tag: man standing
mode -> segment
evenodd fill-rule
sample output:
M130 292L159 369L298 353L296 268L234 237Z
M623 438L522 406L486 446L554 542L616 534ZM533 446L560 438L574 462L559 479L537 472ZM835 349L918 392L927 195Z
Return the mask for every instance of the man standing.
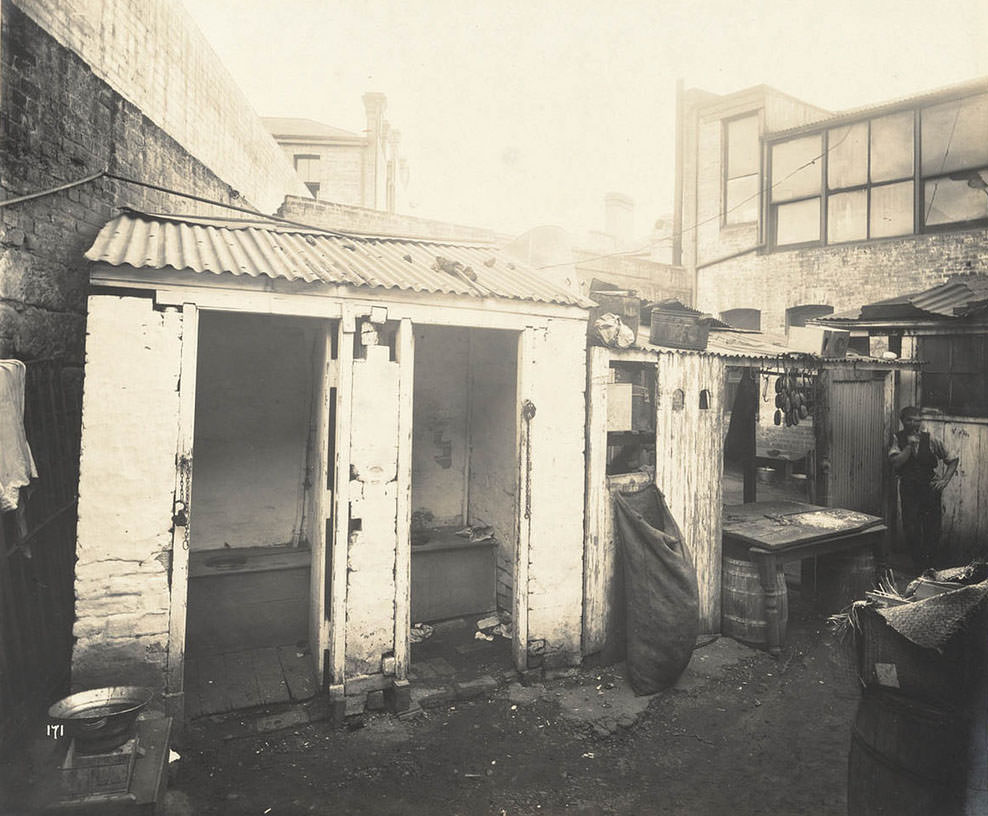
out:
M900 419L903 429L894 434L889 452L889 458L898 477L903 531L916 569L921 572L937 565L942 515L941 493L957 471L958 459L949 455L940 441L931 438L929 433L921 430L921 414L918 408L910 406L902 409ZM937 476L936 472L939 462L946 463L946 469L942 476Z

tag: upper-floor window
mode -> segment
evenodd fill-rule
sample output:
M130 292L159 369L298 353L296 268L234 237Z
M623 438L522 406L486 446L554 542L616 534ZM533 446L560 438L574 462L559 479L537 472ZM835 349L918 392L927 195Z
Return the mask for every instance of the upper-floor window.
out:
M317 198L320 188L320 163L321 157L317 154L294 154L293 158L295 170L314 198Z
M924 109L921 113L922 142L921 171L923 182L923 218L927 227L978 221L988 217L988 93L977 96Z
M953 226L988 223L988 93L954 101L877 116L771 143L769 157L771 172L771 236L775 247L825 243L832 244L898 236Z
M722 215L724 223L728 225L757 222L759 210L760 150L759 117L755 114L726 121L724 125L724 182Z

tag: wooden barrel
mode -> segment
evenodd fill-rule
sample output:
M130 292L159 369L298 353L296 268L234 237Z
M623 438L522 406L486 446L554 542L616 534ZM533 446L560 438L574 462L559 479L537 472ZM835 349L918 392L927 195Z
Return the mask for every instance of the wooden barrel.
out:
M931 816L960 816L964 807L968 728L964 718L900 695L884 692L869 692L862 697L854 724L848 762L848 816Z
M832 613L838 612L851 605L855 600L865 600L865 593L875 587L877 578L876 560L873 551L869 550L846 553L836 553L818 557L816 571L817 604L822 609Z
M725 556L723 560L722 603L722 633L739 641L756 646L765 646L767 642L767 623L765 613L765 599L756 565L748 560ZM777 571L776 587L779 592L779 614L780 640L784 640L788 619L788 597L784 574L781 568Z

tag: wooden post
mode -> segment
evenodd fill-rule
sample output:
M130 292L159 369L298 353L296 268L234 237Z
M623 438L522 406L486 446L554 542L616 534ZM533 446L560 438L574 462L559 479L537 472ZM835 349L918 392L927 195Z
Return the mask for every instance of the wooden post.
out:
M608 349L591 345L587 351L587 405L584 570L582 640L582 656L597 653L605 645L607 616L605 584L607 577L603 572L604 543L601 539L608 531L603 528L603 522L610 517L605 505L610 500L606 477L608 388L610 370Z
M513 655L516 670L525 671L528 667L528 585L530 536L531 532L530 479L532 436L529 431L530 425L523 416L524 405L531 397L533 375L534 329L528 326L519 334L517 376L516 429L516 448L518 452L517 507L516 515L518 528L513 581L513 622L514 626Z
M830 408L830 390L833 378L830 371L822 369L817 379L815 404L813 421L815 438L816 464L815 484L816 488L816 504L829 507L831 490L832 420Z
M397 359L400 367L399 378L398 418L397 517L397 534L395 588L395 678L400 681L406 679L409 662L410 642L410 580L411 552L410 531L412 507L411 493L413 415L414 397L413 391L414 377L414 328L411 321L406 318L401 320L398 336Z
M332 333L336 329L327 321L322 328L322 336L317 338L318 350L317 362L313 375L316 379L315 421L316 425L314 442L315 460L312 489L313 498L312 547L310 572L309 623L309 641L315 672L322 689L327 683L323 655L329 644L329 627L327 601L326 583L328 579L327 561L331 563L330 555L331 537L326 524L332 517L333 490L330 486L330 469L336 464L329 461L330 439L336 429L330 426L330 400L332 384L336 374L332 353Z
M350 444L353 370L354 320L344 315L339 324L337 350L336 455L334 484L335 488L332 530L329 535L331 543L331 562L330 586L331 608L329 628L329 683L340 685L344 681L347 597L347 574L349 523Z
M752 381L752 393L750 405L745 408L750 411L751 419L745 430L745 451L743 481L743 503L749 503L757 501L757 465L756 461L757 449L757 418L759 403L759 378L757 374L759 370L746 367L742 373L742 382L746 379Z
M883 512L887 528L882 541L879 567L885 568L892 551L892 544L897 534L898 511L897 494L897 483L889 457L884 454L882 475L883 483ZM884 406L883 445L886 451L893 434L898 429L898 421L896 405L896 370L890 370L884 374Z
M172 533L168 651L166 673L166 710L180 730L184 720L184 653L185 649L191 513L198 336L198 310L196 304L186 303L183 307L181 356L179 390L178 434L176 453L176 477L173 508L174 518ZM179 523L184 515L185 524Z

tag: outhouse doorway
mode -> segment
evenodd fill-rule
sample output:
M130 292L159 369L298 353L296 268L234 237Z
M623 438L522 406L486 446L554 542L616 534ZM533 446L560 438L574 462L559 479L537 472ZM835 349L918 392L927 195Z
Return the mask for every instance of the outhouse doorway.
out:
M410 681L442 682L444 676L489 673L512 668L512 614L515 608L515 555L518 544L519 521L520 417L518 398L519 332L491 329L421 325L415 328L411 485L410 620Z
M198 323L191 492L184 677L185 709L188 718L244 708L308 699L318 691L309 620L323 593L311 577L321 555L315 527L319 458L325 449L320 409L328 336L336 336L329 321L285 316L234 312L200 311Z

